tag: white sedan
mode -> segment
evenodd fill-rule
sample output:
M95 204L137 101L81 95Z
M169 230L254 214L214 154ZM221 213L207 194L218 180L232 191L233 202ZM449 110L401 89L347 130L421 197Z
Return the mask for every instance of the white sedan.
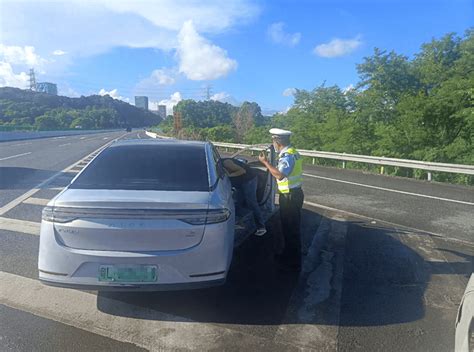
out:
M103 151L85 167L63 191L50 201L43 212L40 236L39 261L39 279L46 284L72 288L100 290L158 290L198 288L218 285L225 282L232 259L234 244L253 232L255 224L250 221L251 215L236 219L232 188L228 177L223 168L219 154L211 143L170 140L129 140L117 142ZM275 211L274 200L275 185L270 174L255 163L259 181L258 192L261 207L267 218ZM236 221L242 223L244 231L236 232Z
M474 352L474 274L472 274L466 289L459 308L456 323L455 350L457 352Z

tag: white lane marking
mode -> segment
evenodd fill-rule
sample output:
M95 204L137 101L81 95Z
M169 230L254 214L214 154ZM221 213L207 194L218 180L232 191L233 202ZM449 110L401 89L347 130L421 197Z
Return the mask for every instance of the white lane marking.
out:
M36 193L43 188L47 188L46 186L56 178L72 169L86 159L113 143L115 139L108 142L78 161L74 163L62 170L51 176L51 177L40 183L22 195L11 201L2 207L0 209L0 216L4 214L15 207L21 203L26 199L32 196ZM127 134L124 134L116 139L120 139Z
M34 235L39 235L40 229L40 223L22 220L8 218L0 217L0 229L3 230L18 232Z
M64 139L68 137L65 136L61 136L57 137L52 138L54 139Z
M474 246L474 243L469 241L453 238L448 237L445 235L405 225L395 223L377 218L371 217L364 215L355 213L348 211L335 208L309 201L304 201L304 204L314 207L347 215L348 216L359 218L366 220L373 221L391 226L395 228L401 229L403 232L407 229L418 232L428 234L447 241L452 241L462 243L470 246Z
M7 157L1 158L0 157L0 161L11 159L27 155L31 154L33 152L25 152L27 153L23 153Z
M19 146L30 145L33 143L20 143L18 144L14 144L10 146Z
M375 186L364 184L331 178L305 173L303 173L304 176L321 179L342 183L348 184L374 189L390 192L414 196L443 201L461 204L474 206L474 202L470 202L457 200L453 199L439 197L422 194L404 191Z
M47 189L52 190L62 191L64 188L65 187L46 187Z
M104 137L103 140L108 140L109 138L108 137Z
M70 145L72 143L67 143L59 145L59 147L64 146Z
M31 197L23 201L24 205L25 204L39 205L46 206L50 199L39 198Z
M239 341L246 346L268 346L273 350L288 350L290 345L281 343L276 343L268 339L215 324L195 322L189 319L160 312L150 309L129 304L103 296L97 296L83 291L57 288L44 285L36 280L0 271L0 304L27 312L71 326L123 342L128 342L152 351L160 351L183 350L192 351L225 350L224 341Z
M87 137L82 136L84 137L81 137L78 139L82 140L86 138Z

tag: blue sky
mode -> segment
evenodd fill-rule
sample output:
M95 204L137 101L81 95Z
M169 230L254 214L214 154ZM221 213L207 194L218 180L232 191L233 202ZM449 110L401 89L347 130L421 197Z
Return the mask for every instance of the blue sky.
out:
M26 87L28 67L35 67L38 80L57 82L61 94L72 96L107 93L116 98L132 102L135 94L148 95L151 101L165 103L170 108L180 99L202 99L205 95L205 86L212 86L213 99L237 103L246 100L258 102L264 110L284 111L292 102L291 88L311 89L325 82L329 85L336 84L343 88L358 82L356 66L377 47L411 56L419 50L421 44L450 32L461 34L474 23L474 3L470 0L424 0L278 1L229 0L225 1L144 0L130 1L99 0L95 1L16 1L0 0L0 85Z

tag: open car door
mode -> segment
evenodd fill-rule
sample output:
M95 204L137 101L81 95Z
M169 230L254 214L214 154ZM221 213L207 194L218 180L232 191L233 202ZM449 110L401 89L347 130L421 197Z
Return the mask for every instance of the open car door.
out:
M276 181L269 171L257 160L248 161L235 155L234 157L245 163L253 169L254 169L257 175L257 200L265 220L267 222L277 210L277 206L275 205ZM240 245L251 235L256 231L257 227L251 210L247 208L240 208L236 217L235 226L234 247L238 247ZM262 148L262 151L267 151L270 162L274 165L276 164L276 154L273 148L271 147Z

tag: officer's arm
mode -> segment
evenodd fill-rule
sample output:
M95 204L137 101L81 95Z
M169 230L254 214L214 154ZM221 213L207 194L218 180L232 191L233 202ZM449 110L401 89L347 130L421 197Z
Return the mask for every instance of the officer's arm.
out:
M278 168L277 168L270 164L270 163L266 158L265 154L261 154L259 157L259 159L270 172L277 180L281 180L287 176L283 174L283 173L278 170Z

